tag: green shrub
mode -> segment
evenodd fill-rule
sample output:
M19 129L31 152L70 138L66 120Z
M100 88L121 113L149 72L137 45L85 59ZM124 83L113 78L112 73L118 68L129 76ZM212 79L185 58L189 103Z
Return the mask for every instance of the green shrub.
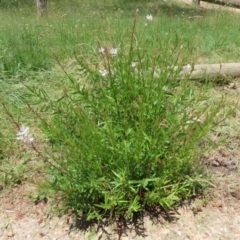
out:
M65 86L62 96L57 100L50 99L44 89L29 87L33 94L41 100L53 114L45 118L41 116L34 110L33 111L41 121L41 128L46 135L53 148L53 153L50 158L48 187L60 194L62 202L61 206L66 212L70 209L79 217L99 220L105 217L115 217L124 216L129 218L146 207L153 207L158 206L168 209L175 207L184 199L188 199L194 196L203 189L205 182L201 174L201 164L198 162L202 144L209 129L213 127L213 123L222 103L213 105L206 95L206 88L190 81L186 77L179 81L180 70L187 61L187 57L181 55L181 44L172 45L167 41L163 41L152 37L152 43L158 43L158 51L151 43L147 50L135 44L135 20L129 51L126 52L123 42L117 53L108 46L100 48L101 59L97 56L76 56L82 78L80 81L67 74L70 83Z

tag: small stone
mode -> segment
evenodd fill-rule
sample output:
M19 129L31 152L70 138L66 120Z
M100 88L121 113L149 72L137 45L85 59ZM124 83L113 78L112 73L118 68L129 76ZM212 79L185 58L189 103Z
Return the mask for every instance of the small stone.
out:
M177 234L180 236L183 234L179 231L177 231Z

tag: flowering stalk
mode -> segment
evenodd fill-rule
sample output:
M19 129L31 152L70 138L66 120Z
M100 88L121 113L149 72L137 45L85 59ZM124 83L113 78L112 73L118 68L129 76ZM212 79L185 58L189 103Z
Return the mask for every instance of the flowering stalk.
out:
M134 38L135 40L135 36L134 34L136 26L138 15L139 10L137 8L135 13L133 27L131 33L130 49L129 52L129 62L130 60L129 64L129 66L132 61L133 44L133 42Z
M47 162L53 165L52 163L48 161L46 157L39 151L34 143L34 138L29 133L29 127L24 125L20 125L14 118L12 114L8 109L4 103L2 101L2 105L6 114L9 116L12 121L13 124L17 127L18 131L16 139L19 140L23 141L26 145L31 145L32 149L40 156L44 159L44 162ZM28 107L33 111L33 110L29 104L28 103ZM40 119L43 121L43 120L41 117ZM39 115L38 117L40 117Z
M49 127L49 124L35 111L29 103L27 103L28 108L37 116L37 119L38 117L41 121L42 122L47 126Z
M9 116L12 121L13 124L19 129L20 129L20 126L18 122L16 121L15 120L13 116L4 103L2 101L2 105L4 109L6 114Z

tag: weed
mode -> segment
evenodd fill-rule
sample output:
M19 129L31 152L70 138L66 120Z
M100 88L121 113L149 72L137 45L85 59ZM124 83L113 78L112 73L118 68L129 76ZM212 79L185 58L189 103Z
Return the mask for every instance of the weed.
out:
M160 51L153 47L151 53L143 51L137 40L136 28L138 15L138 10L135 16L128 52L124 51L124 47L119 49L99 46L101 61L94 66L87 64L85 57L76 55L82 79L81 83L67 73L54 52L55 57L70 81L64 89L62 96L56 100L51 100L44 89L28 87L32 94L39 97L40 102L47 103L53 114L46 118L42 117L29 105L30 109L41 122L41 127L57 155L51 154L52 161L48 168L49 178L49 188L61 194L62 205L65 211L71 210L78 216L89 220L94 219L100 220L106 217L113 218L123 216L127 218L133 218L134 214L141 211L147 206L160 206L165 209L173 208L181 201L197 195L208 183L203 180L198 163L199 145L213 125L216 115L221 108L222 102L216 105L211 105L206 96L206 89L200 86L196 89L195 84L187 79L178 80L180 69L187 60L186 55L181 55L181 45L173 45L166 41L159 41Z

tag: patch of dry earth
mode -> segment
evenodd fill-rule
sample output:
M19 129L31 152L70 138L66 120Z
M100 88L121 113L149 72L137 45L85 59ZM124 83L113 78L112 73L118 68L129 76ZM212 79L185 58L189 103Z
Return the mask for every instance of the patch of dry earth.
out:
M140 235L137 235L133 226L120 236L114 231L113 227L105 227L97 232L92 231L84 232L71 230L71 221L67 215L61 218L49 214L48 204L43 203L36 205L25 195L26 189L30 186L19 186L1 195L0 232L0 240L12 240L10 239L20 240L29 239L34 240L61 239L65 240L76 239L106 239L115 240L120 239L124 240L137 239L141 239L150 240L154 239L165 240L185 240L189 239L196 240L208 239L211 240L224 239L235 240L240 239L240 187L239 180L240 174L234 170L226 170L224 165L214 166L215 162L212 162L212 167L217 168L216 175L218 179L218 183L215 189L212 189L211 200L205 208L202 205L201 199L195 201L191 204L182 207L172 216L174 220L170 222L165 221L162 217L152 220L146 216L144 220L144 225L138 228Z

